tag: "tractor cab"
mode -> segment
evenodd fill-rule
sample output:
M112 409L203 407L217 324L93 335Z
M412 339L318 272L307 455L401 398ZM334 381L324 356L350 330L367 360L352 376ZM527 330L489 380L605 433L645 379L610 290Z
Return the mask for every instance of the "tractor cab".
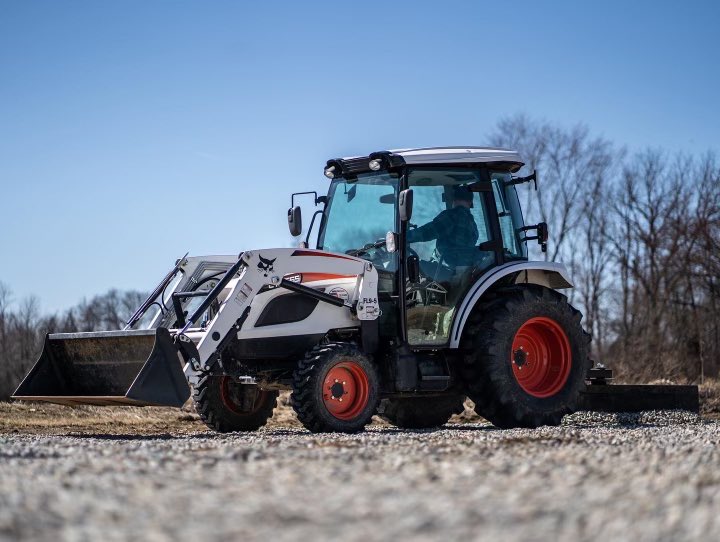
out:
M516 152L489 148L434 148L375 153L366 157L329 160L324 173L331 181L318 229L317 248L329 252L359 256L373 263L379 274L379 296L383 311L380 333L396 334L397 326L392 325L399 317L405 341L412 346L445 346L449 341L453 318L470 285L480 276L492 268L514 260L527 261L526 230L515 186L526 179L512 176L523 164Z

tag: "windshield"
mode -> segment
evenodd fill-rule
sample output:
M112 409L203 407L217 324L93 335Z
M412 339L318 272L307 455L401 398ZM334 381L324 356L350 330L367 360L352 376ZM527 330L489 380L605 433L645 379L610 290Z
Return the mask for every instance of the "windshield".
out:
M385 172L359 174L356 180L337 179L332 182L329 192L324 221L318 239L318 248L331 252L344 253L355 251L385 238L387 232L395 230L396 219L395 214L398 183L398 174Z

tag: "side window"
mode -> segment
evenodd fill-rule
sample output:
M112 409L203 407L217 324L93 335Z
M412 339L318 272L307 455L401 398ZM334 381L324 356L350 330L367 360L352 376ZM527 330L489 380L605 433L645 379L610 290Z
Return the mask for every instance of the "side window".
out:
M409 254L418 256L420 273L417 281L406 283L406 316L408 339L411 345L443 345L447 343L457 307L476 273L485 270L495 264L495 254L491 251L481 251L478 245L491 239L491 232L485 205L486 197L481 193L471 191L469 187L480 180L479 172L463 168L453 169L417 169L410 170L408 183L413 192L413 217L407 233L407 248Z
M420 184L416 185L411 181L411 187L413 190L413 214L409 229L413 230L425 224L429 223L443 211L447 209L447 205L444 201L444 187L440 186L424 185ZM412 248L417 253L421 260L428 260L432 259L436 248L437 239L433 238L429 238L426 240L419 240L413 244Z
M514 187L506 188L504 184L505 179L510 177L508 174L500 174L494 173L492 176L493 193L496 205L504 248L506 253L514 256L523 257L523 251L519 240L514 219L515 207L518 205L513 205L512 197L517 198Z
M475 193L473 200L473 207L470 209L477 225L479 234L478 238L477 245L490 240L490 236L487 216L485 212L484 202L480 199L483 197L481 193Z

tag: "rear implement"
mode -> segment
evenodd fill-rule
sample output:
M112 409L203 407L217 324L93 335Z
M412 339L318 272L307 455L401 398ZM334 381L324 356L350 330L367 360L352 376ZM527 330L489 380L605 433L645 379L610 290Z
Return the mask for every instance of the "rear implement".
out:
M577 410L588 411L613 412L637 412L653 410L685 410L699 414L699 391L697 385L641 385L611 384L607 382L613 379L611 370L605 367L597 367L590 370L588 374L588 384L579 397Z

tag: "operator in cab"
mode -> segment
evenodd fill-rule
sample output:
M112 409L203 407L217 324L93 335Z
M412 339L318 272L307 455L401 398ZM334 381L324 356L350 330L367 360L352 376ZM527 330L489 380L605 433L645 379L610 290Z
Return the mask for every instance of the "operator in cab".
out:
M476 244L479 238L479 234L476 222L470 210L473 204L473 194L466 186L460 185L453 188L453 195L452 208L444 210L437 215L432 221L407 232L407 239L408 243L424 242L436 240L435 248L439 258L439 263L445 267L452 269L473 265L477 252ZM437 276L437 270L430 274Z

